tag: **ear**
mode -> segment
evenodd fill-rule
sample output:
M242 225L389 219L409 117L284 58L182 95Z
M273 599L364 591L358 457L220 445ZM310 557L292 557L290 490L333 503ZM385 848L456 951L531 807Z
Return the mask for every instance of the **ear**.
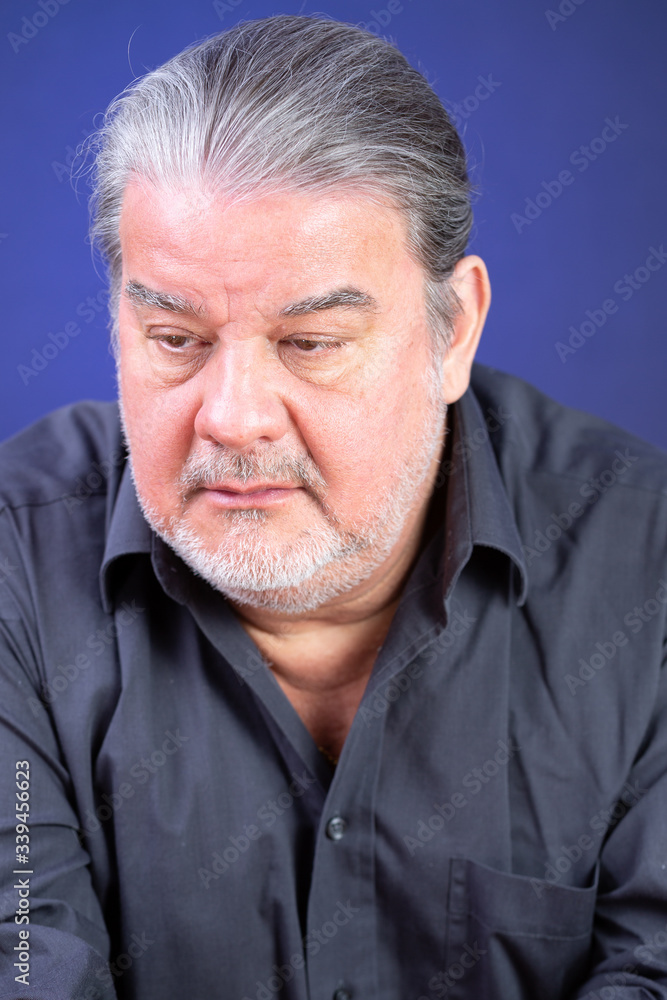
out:
M462 310L455 318L450 347L442 361L442 380L444 401L448 404L454 403L463 395L469 385L471 369L491 300L491 288L485 262L475 254L461 258L456 265L450 281L462 304Z

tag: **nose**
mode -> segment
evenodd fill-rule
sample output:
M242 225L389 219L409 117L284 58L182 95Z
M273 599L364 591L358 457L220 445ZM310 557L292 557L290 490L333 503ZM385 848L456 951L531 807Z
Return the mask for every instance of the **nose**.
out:
M239 451L249 448L259 441L274 442L283 437L290 427L290 416L279 392L277 364L262 338L227 340L219 345L215 355L206 365L204 395L195 420L195 431L202 440L220 444Z

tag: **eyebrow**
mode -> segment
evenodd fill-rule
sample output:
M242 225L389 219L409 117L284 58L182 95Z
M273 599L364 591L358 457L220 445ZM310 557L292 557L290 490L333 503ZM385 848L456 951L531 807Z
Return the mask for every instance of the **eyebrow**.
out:
M136 304L160 309L179 314L184 314L202 317L207 316L204 308L196 305L185 297L156 291L147 287L140 283L132 280L127 282L125 289L127 296Z
M291 304L280 311L279 315L289 317L305 315L337 308L344 308L359 309L367 311L375 311L378 307L377 301L370 295L358 289L351 287L346 287L318 296L312 296Z
M297 317L338 308L357 309L367 311L377 311L378 303L371 295L353 287L344 287L321 295L311 296L287 306L278 313L282 317ZM206 313L204 308L196 305L185 297L156 291L136 281L130 280L125 287L126 294L134 303L175 313L205 317Z

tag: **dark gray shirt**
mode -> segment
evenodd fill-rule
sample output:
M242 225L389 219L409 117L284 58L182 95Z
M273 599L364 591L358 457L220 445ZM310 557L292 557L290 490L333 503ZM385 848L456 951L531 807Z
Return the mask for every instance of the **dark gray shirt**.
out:
M564 409L519 380L477 366L472 389L452 409L454 427L432 499L423 543L335 771L322 755L226 600L198 578L153 534L140 512L127 467L115 404L85 403L54 413L0 448L0 629L1 853L0 998L164 1000L433 1000L443 997L489 1000L667 997L667 689L662 669L667 593L667 463L662 453L601 421Z

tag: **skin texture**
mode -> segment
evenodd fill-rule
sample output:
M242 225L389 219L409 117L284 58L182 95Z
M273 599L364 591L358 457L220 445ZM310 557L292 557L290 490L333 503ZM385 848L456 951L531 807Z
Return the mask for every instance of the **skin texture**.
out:
M154 527L168 538L170 523L185 523L208 552L240 544L234 537L252 530L269 551L289 553L309 526L314 533L334 523L343 535L362 536L379 523L380 540L312 575L311 583L353 568L361 578L353 587L300 614L232 598L239 619L268 660L282 688L316 740L338 754L417 553L444 438L445 420L433 425L433 417L463 394L489 303L489 282L483 262L473 255L460 260L453 280L465 309L457 319L453 345L440 365L441 399L429 398L424 376L432 364L421 269L406 252L403 217L359 193L276 193L243 203L196 189L163 190L137 178L127 186L122 215L123 289L130 282L176 299L179 311L122 294L119 315L119 371L124 420L138 495ZM312 491L280 476L258 478L293 487L272 498L236 498L246 512L222 510L224 495L208 489L185 490L180 481L185 465L221 452L233 456L295 456L307 459L319 477ZM377 566L372 559L382 549L382 513L419 449L432 454L401 504L401 522L395 538ZM344 289L363 293L367 304L310 310L302 304ZM247 523L248 508L263 510L259 522ZM288 315L294 303L302 303L297 315Z

